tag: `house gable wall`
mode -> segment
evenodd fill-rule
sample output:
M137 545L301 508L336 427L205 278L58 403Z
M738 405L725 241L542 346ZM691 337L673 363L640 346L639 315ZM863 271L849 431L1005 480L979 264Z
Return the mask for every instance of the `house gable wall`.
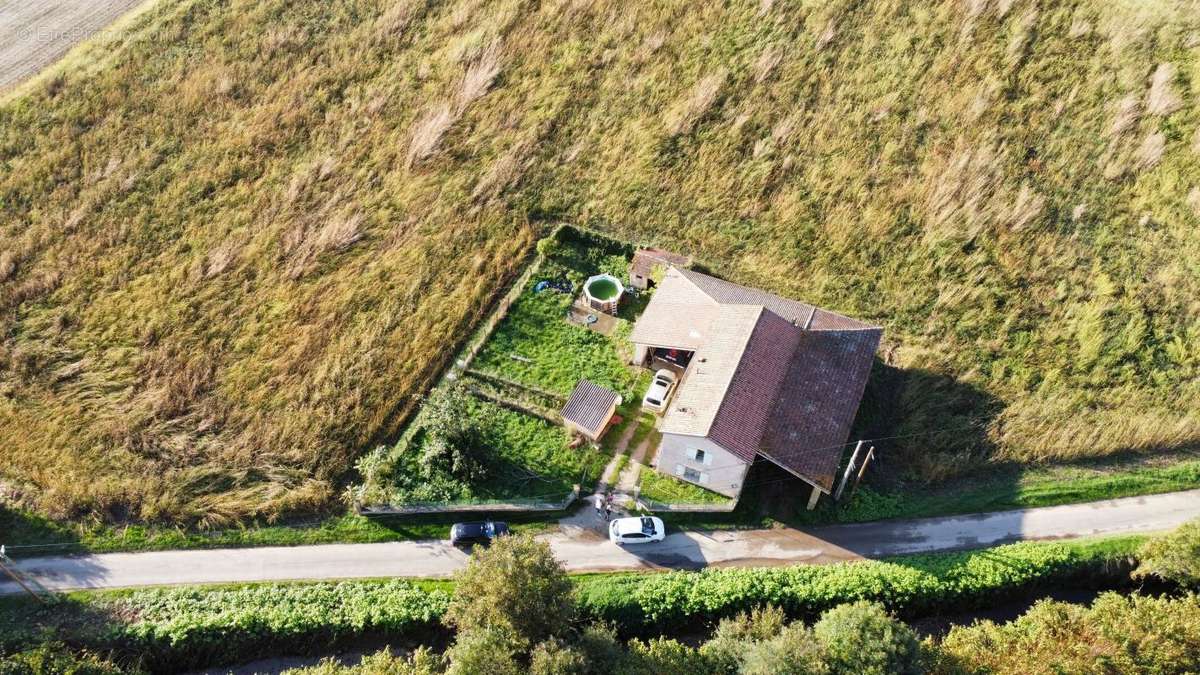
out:
M676 474L678 465L706 474L707 483L694 482L708 489L730 497L736 497L740 494L746 474L750 465L707 437L702 437L671 433L663 433L655 468L662 473L684 480L685 478ZM699 462L691 458L691 450L703 450L706 456L707 462Z

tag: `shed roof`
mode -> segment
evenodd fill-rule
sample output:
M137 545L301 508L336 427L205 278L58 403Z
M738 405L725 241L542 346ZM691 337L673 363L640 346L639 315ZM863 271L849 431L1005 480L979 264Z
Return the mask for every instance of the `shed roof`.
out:
M594 437L598 436L609 419L608 414L612 407L620 401L620 397L616 392L593 383L586 379L580 379L560 413L564 420L572 422Z
M691 265L691 257L675 253L658 248L642 248L635 251L631 264L631 273L645 277L649 277L653 271L654 265L662 265L684 267Z

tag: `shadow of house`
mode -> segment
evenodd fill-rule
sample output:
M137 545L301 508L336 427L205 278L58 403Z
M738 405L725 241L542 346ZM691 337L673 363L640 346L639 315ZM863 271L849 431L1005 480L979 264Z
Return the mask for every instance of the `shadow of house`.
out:
M988 433L1004 406L1001 401L984 390L951 375L920 368L910 369L898 368L876 359L852 433L852 438L875 439L877 467L888 466L888 471L877 470L872 473L872 483L885 479L934 481L959 475L981 466L992 458L996 448Z

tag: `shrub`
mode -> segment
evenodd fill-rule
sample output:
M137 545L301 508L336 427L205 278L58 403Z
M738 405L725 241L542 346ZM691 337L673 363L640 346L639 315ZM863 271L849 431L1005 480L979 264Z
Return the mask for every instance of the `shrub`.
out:
M452 384L434 390L425 403L422 420L426 435L420 459L421 468L425 479L445 474L462 481L479 481L484 479L490 462L490 454L486 440L495 421L494 416L487 414L491 407L478 405L462 384Z
M556 639L552 639L537 644L531 653L529 671L529 675L583 675L589 671L586 654Z
M623 657L625 652L622 644L618 641L616 631L611 625L594 623L582 628L575 640L575 646L586 655L589 675L607 675L613 672Z
M813 627L813 635L824 648L826 659L834 672L857 673L863 675L906 675L919 673L919 645L915 634L909 627L889 616L879 604L861 601L838 606L825 613Z
M1193 521L1182 526L1168 534L1153 538L1145 543L1139 551L1140 562L1133 574L1137 577L1154 576L1172 582L1187 586L1200 586L1200 521Z
M780 608L772 606L754 608L750 613L743 612L734 617L721 620L712 638L704 644L702 651L709 660L715 670L728 673L736 673L742 661L747 643L765 640L775 637L782 631L786 623L786 616Z
M125 671L110 662L88 653L74 653L61 643L54 642L40 645L34 648L6 656L0 656L0 675L121 675Z
M633 640L628 644L629 651L624 660L616 671L619 675L693 675L710 672L707 660L699 652L673 639L657 638L647 641Z
M741 658L742 663L738 672L748 675L824 675L831 672L826 662L824 646L815 639L812 631L801 623L795 623L784 628L772 638L748 645L743 645L745 651Z
M448 675L519 675L523 672L517 660L518 652L523 649L524 641L507 627L501 626L473 627L459 632L453 645L448 651L446 656L449 662Z
M1033 675L1065 673L1176 673L1195 672L1200 666L1200 598L1194 595L1176 599L1129 596L1107 593L1102 595L1089 607L1045 600L1038 603L1023 616L1012 622L999 625L987 620L969 627L954 627L939 644L929 646L929 670L936 674L983 672L999 675Z
M489 628L509 630L527 646L551 636L561 635L570 628L575 610L571 583L546 543L537 541L526 535L502 537L488 548L474 554L466 568L457 575L455 591L446 615L446 622L460 631Z
M137 617L130 623L111 623L103 636L95 639L98 647L115 649L142 659L154 670L178 670L235 662L264 652L307 652L327 648L347 638L379 633L395 636L422 636L435 628L450 599L444 591L425 591L406 581L379 582L348 582L332 583L261 585L230 589L185 588L142 590L107 604L115 614Z

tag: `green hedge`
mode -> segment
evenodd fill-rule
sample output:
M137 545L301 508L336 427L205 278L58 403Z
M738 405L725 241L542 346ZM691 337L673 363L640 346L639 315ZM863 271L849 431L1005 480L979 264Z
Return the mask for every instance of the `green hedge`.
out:
M31 647L49 634L73 647L113 653L120 661L158 672L174 672L244 661L265 655L320 653L344 640L373 635L425 640L438 629L450 595L439 588L426 589L405 580L298 584L264 584L233 588L188 587L86 595L45 608L29 605L24 612L14 612L12 629L0 639L0 650L14 652Z
M767 602L781 607L791 616L811 619L839 604L864 599L879 602L903 616L981 606L1011 594L1044 589L1063 584L1109 587L1128 581L1133 552L1139 539L1131 538L1092 544L1019 543L980 551L896 558L889 561L867 561L838 565L767 568L714 568L701 571L586 578L579 586L580 602L586 613L598 619L614 621L627 629L675 627L698 619L712 621Z
M77 594L65 602L45 608L16 598L0 601L0 654L30 649L50 636L73 647L114 654L124 662L138 662L150 671L169 672L237 663L269 654L321 653L340 643L370 635L417 641L434 638L449 601L448 583L391 580L296 584L263 584L232 588L184 588ZM839 604L861 599L876 600L904 616L985 605L1001 597L1063 585L1113 588L1128 583L1133 553L1143 539L1137 537L1088 543L1022 543L980 551L907 557L889 561L772 568L735 568L655 574L594 575L575 578L580 609L586 617L616 622L627 635L714 620L766 603L777 604L794 617L810 619Z
M450 598L444 591L427 591L403 580L382 583L345 582L298 585L262 585L215 591L201 588L148 590L136 592L120 603L137 611L137 621L118 629L117 644L150 658L152 668L201 667L206 664L235 662L250 655L292 653L331 646L341 639L368 634L419 635L437 626Z

